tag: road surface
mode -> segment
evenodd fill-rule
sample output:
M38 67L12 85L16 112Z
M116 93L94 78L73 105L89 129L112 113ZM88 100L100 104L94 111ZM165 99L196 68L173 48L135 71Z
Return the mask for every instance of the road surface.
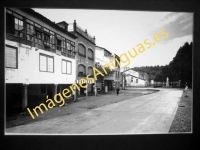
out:
M54 134L62 134L66 135L70 134L88 134L94 134L92 135L101 134L147 134L164 133L168 133L176 112L177 110L179 101L182 94L182 90L178 89L163 88L159 88L160 91L152 94L145 95L138 97L128 99L117 103L111 104L101 107L95 109L91 109L86 112L77 114L73 114L52 119L37 122L29 124L11 128L6 129L6 135L23 135Z

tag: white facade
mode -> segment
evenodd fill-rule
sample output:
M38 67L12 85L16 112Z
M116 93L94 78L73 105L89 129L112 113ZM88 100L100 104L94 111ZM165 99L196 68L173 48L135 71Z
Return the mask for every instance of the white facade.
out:
M103 65L110 62L111 59L115 60L114 59L112 56L105 56L104 53L104 49L97 47L95 49L95 60L97 63L98 61L100 65Z
M126 86L145 86L146 85L146 81L145 80L140 78L140 76L139 72L132 70L128 70L124 72L126 82Z
M110 52L104 48L103 48L96 46L95 51L95 60L97 69L100 68L100 72L101 70L103 74L104 72L101 67L106 64L109 64L112 69L112 71L111 72L109 68L105 69L107 70L107 74L106 75L105 73L103 79L102 77L100 82L100 79L97 83L97 85L101 90L102 86L102 82L104 82L105 86L109 86L107 87L111 89L113 88L120 87L120 80L121 82L120 73L120 68L117 63L116 60L116 59L111 52ZM117 66L119 67L114 69L114 68L113 66L114 65ZM112 66L111 61L110 63L111 59L113 61L113 65ZM107 67L109 66L104 66Z
M129 75L127 76L126 77L126 85L129 86L145 86L145 80L139 78Z
M17 53L18 51L17 57L18 65L17 69L9 68L5 68L5 82L8 83L16 83L37 84L70 84L75 82L76 78L76 73L75 75L76 67L76 63L74 59L68 58L58 54L51 52L39 49L38 50L34 47L30 47L30 46L11 41L6 40L6 45L12 46L17 48ZM44 72L40 71L40 54L44 54L49 56L53 56L53 72ZM71 62L71 66L70 71L71 69L71 74L63 74L62 71L62 59Z

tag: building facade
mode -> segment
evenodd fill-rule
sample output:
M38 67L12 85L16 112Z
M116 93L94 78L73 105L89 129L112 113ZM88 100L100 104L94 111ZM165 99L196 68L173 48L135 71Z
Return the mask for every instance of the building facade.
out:
M106 49L98 46L95 47L96 54L95 56L96 68L102 72L104 72L102 69L102 66L106 64L110 64L111 60L112 61L116 68L113 68L112 66L112 71L108 68L106 69L107 73L107 75L105 72L103 77L100 74L98 77L97 83L98 89L107 91L108 90L112 90L120 87L120 67L117 62L116 59L120 62L119 56L115 55L117 54L112 55L112 53Z
M76 62L75 57L77 49L76 41L77 37L69 32L67 27L63 28L31 9L27 8L6 8L6 28L5 51L5 72L6 94L6 109L8 113L17 110L24 110L28 107L33 107L47 100L47 96L52 99L55 94L74 83L76 79Z
M128 86L139 86L143 87L148 86L148 79L147 74L141 74L141 72L138 72L131 69L127 70L123 68L122 70L121 68L121 72L123 77L120 79L123 81L120 81L124 84L123 87Z
M77 37L76 41L77 51L78 54L77 55L76 61L77 65L76 73L77 81L76 80L77 84L81 78L86 78L87 75L90 74L90 77L93 77L93 67L95 67L95 58L94 60L95 52L95 37L93 37L86 31L88 30L84 30L79 26L77 24L75 19L73 23L74 24L70 24L70 32L76 36ZM89 92L93 92L94 90L94 83L92 84L88 84L87 88L81 88L80 91L77 91L79 95L85 95L87 96ZM92 82L88 80L87 82L89 83Z

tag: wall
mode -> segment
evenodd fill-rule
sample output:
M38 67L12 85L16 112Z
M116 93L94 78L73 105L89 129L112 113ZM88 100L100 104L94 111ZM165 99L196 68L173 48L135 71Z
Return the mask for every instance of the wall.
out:
M100 63L100 65L103 65L110 62L110 59L114 59L112 58L114 57L104 56L104 49L103 49L96 47L95 48L95 61Z
M109 61L111 60L115 60L115 59L114 57L104 56L104 49L99 47L95 47L95 62L99 62L100 65L104 65L111 62ZM119 73L120 69L120 68L113 69L112 64L111 67L113 72L111 72L111 73L104 76L104 80L113 80L119 82L120 82L120 74L118 78L116 75L118 71Z
M133 77L133 82L131 82L131 80L132 76L126 76L126 82L127 86L145 86L145 80L144 80ZM138 79L138 83L136 83L136 80Z
M20 44L16 42L6 40L6 44L12 46L17 47L18 49L18 69L15 69L5 68L5 82L8 83L20 83L39 84L41 83L46 84L55 84L53 83L60 84L70 84L75 82L76 78L75 72L76 64L75 60L67 57L61 56L63 55L60 56L54 53L39 49L36 51L35 47L31 47L23 44ZM39 54L42 53L54 57L54 73L46 72L40 72L39 69ZM72 62L72 74L70 75L66 74L62 74L61 69L61 60L63 59L68 60Z
M84 62L79 62L77 58L78 57L80 56L76 56L77 62L76 62L78 67L79 64L83 64L86 68L86 75L89 74L88 69L88 67L94 67L95 65L95 58L94 61L89 60L88 57L88 50L89 48L93 50L94 58L95 56L95 44L92 43L77 33L75 32L73 32L78 38L76 42L76 47L78 48L78 44L81 44L85 46L86 50L86 57ZM83 78L85 77L79 77L78 74L79 71L77 66L76 71L77 80L81 80L79 79ZM88 84L87 90L89 91L87 92L91 92L92 90L92 85ZM76 50L78 51L78 49Z

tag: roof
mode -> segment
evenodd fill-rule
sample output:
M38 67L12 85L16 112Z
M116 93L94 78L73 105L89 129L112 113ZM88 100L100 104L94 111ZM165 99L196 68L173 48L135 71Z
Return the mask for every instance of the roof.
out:
M130 74L126 74L126 76L132 76L139 79L144 80L146 79L143 79Z
M60 22L56 24L60 24L69 25L67 22L63 21Z
M111 55L112 53L111 52L104 48L99 46L94 46L100 48L110 53Z
M118 55L114 53L114 54L119 60L120 57Z
M56 24L50 20L39 13L34 11L33 9L29 8L19 8L20 10L37 18L42 20L50 25L56 29L61 31L62 32L66 34L72 38L76 39L78 37L73 34L60 27Z

